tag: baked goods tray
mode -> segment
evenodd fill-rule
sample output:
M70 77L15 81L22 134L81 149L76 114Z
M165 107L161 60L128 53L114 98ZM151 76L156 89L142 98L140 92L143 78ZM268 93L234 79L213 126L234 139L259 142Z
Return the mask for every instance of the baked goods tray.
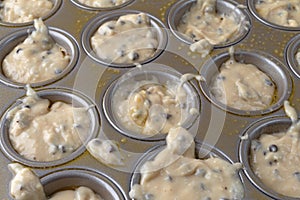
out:
M32 85L33 89L39 92L54 92L52 98L64 91L82 95L90 100L95 109L95 122L98 126L96 137L102 137L117 141L120 148L128 153L124 166L119 167L105 165L93 158L88 151L83 150L77 155L66 161L49 164L45 163L41 164L20 160L4 147L3 143L8 141L5 136L1 136L0 167L0 177L1 181L0 194L0 199L10 199L9 184L13 176L8 170L8 163L19 162L30 168L41 178L42 182L46 184L48 175L53 175L65 179L63 183L57 183L56 185L67 185L76 181L90 186L100 184L104 188L96 190L105 198L110 199L129 199L131 177L138 160L154 146L165 144L165 136L149 139L139 139L123 133L115 128L105 115L103 99L106 92L118 77L132 69L131 67L110 67L103 63L95 61L91 55L87 53L85 44L88 40L87 28L95 31L91 25L95 21L116 12L124 14L135 12L146 12L161 22L166 29L162 36L163 48L154 59L150 60L147 64L151 66L160 65L165 65L175 69L182 74L188 73L197 74L201 73L209 75L209 68L203 69L209 60L220 57L228 52L228 47L233 46L236 53L243 52L256 52L257 58L265 55L279 67L278 71L265 69L277 84L277 95L275 105L270 109L263 112L243 112L227 109L213 102L209 95L206 87L201 85L201 81L194 80L190 81L200 99L199 115L188 130L195 135L195 140L207 143L217 148L233 162L240 162L240 147L241 137L254 123L279 116L285 117L283 105L283 100L289 100L292 106L300 113L299 71L290 55L293 55L299 46L297 42L297 35L300 30L295 29L275 28L256 17L251 7L251 1L236 0L237 3L245 6L238 6L249 18L249 30L239 40L228 45L215 47L209 55L203 58L200 54L191 52L187 43L179 38L169 29L171 24L178 18L169 15L170 9L177 2L173 0L160 1L156 0L135 0L114 9L96 9L84 8L76 1L56 1L59 5L56 11L43 22L54 30L61 30L72 36L76 42L74 46L69 47L77 57L74 66L67 72L54 81L43 84ZM1 135L5 135L5 112L16 102L26 94L25 85L8 82L3 77L3 70L1 70L0 98L1 130ZM15 46L18 42L14 35L32 28L32 23L18 26L1 23L0 27L1 49L1 61L12 47L11 43ZM243 169L240 173L245 189L245 199L273 199L269 192L256 183L249 180L250 174L246 175L247 169ZM71 96L67 96L60 100L70 101ZM55 184L49 185L47 191L51 189ZM93 179L96 177L100 178L100 182ZM286 197L277 197L284 199L290 199Z

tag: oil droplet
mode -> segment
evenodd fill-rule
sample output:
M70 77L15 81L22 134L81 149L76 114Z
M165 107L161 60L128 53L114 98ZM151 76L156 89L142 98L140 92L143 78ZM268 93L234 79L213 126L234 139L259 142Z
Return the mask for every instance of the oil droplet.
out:
M121 143L126 143L127 141L127 139L126 138L122 138L121 141Z

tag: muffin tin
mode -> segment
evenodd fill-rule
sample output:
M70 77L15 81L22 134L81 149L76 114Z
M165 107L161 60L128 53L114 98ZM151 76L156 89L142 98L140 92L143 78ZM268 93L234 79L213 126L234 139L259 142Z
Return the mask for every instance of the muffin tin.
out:
M50 163L31 163L18 158L7 140L5 114L17 101L25 95L24 85L7 82L1 74L0 93L1 136L0 166L1 182L0 195L1 199L11 199L9 192L9 183L12 177L7 171L7 164L14 162L19 162L31 168L40 177L48 195L63 188L62 184L72 188L81 185L88 185L105 198L110 199L129 199L128 195L135 169L138 163L150 149L155 149L165 144L164 137L154 140L145 140L122 133L111 124L104 112L103 105L107 105L102 101L107 96L107 92L123 74L129 71L128 67L116 67L92 58L86 48L90 36L96 29L94 24L105 21L109 15L116 16L116 13L145 12L152 16L157 27L163 27L160 34L162 41L161 51L152 59L147 61L147 65L162 65L170 67L182 74L189 73L197 74L201 73L208 80L217 69L219 63L228 57L228 45L234 45L236 52L236 59L246 61L254 60L277 84L277 97L271 108L265 111L253 113L244 113L226 108L214 102L208 92L206 82L191 80L190 84L200 100L199 115L188 129L194 135L197 142L214 146L220 153L233 162L242 162L245 168L240 173L245 189L245 199L293 199L276 195L263 186L254 178L249 165L245 158L248 154L244 142L240 137L251 130L253 124L260 123L260 127L266 124L261 122L270 120L270 124L288 123L282 105L282 101L288 99L298 112L300 112L299 68L295 65L293 56L299 45L298 29L288 28L280 29L261 22L254 13L252 4L256 1L247 0L225 1L235 4L240 4L237 14L243 13L249 20L249 31L234 42L225 45L221 48L215 47L210 56L203 58L198 54L190 52L188 43L174 34L175 21L179 19L178 15L183 15L184 9L177 13L178 9L177 1L173 0L160 1L156 0L134 0L117 8L101 9L86 8L73 1L55 1L58 6L52 15L45 18L45 24L51 27L49 32L66 45L66 49L71 51L76 61L62 76L49 82L33 85L40 95L49 95L54 99L59 99L71 102L83 103L77 95L88 101L88 105L95 105L94 109L91 114L96 132L93 136L117 141L127 160L126 166L106 166L95 159L83 148L73 157L62 162ZM28 30L32 30L32 23L18 24L7 24L1 23L0 34L1 60L19 41L19 37L25 37ZM214 60L217 67L209 67ZM195 1L179 1L186 4ZM219 4L225 5L224 1L218 0ZM280 128L278 124L273 129ZM272 65L267 68L265 64ZM179 7L183 9L188 7Z

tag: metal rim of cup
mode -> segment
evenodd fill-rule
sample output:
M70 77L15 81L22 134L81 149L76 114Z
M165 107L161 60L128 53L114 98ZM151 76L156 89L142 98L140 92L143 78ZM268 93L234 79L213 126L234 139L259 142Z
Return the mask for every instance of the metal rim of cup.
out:
M196 3L196 0L181 0L174 4L170 9L168 13L168 25L172 33L181 41L187 44L191 44L194 42L186 36L185 36L177 30L177 26L182 17L186 12L188 10ZM243 33L241 33L236 37L232 39L228 42L221 44L214 45L214 48L218 49L219 48L223 48L231 46L239 42L245 38L248 34L251 28L252 24L250 16L247 10L245 9L241 9L237 7L239 4L232 0L218 0L217 3L217 7L219 7L227 9L225 13L230 13L234 12L238 15L242 15L244 16L245 24L248 30L243 30Z
M281 30L290 31L298 31L300 30L300 26L298 27L291 27L279 25L271 22L261 17L257 11L255 7L255 4L259 1L257 0L247 0L247 6L250 11L250 12L257 20L265 25L269 26L269 27Z
M79 57L79 47L74 37L65 31L57 28L52 27L48 27L49 29L49 33L58 44L66 49L67 52L70 56L70 61L64 70L60 74L55 77L45 81L30 84L32 88L44 86L51 84L60 80L66 76L74 69L77 64ZM0 41L0 47L1 51L0 56L1 67L0 72L0 82L10 87L17 88L23 88L27 84L22 83L18 83L7 78L3 73L2 64L4 59L16 46L24 41L28 37L28 33L34 31L34 27L29 29L27 28L15 32L7 36Z
M58 160L50 161L36 161L30 160L20 155L13 147L10 141L9 136L9 130L8 132L10 121L5 117L11 109L20 104L18 100L13 102L3 115L2 114L1 121L1 125L0 129L1 133L0 140L0 147L8 158L13 161L19 162L27 166L36 167L52 167L60 165L68 162L76 158L82 154L86 150L85 146L89 140L96 137L99 132L100 128L100 117L99 112L95 106L91 107L94 103L90 99L84 95L76 91L65 88L48 88L46 89L36 90L38 96L49 99L51 103L58 101L62 101L68 103L70 103L76 107L78 106L85 107L89 108L88 114L91 121L90 134L86 140L82 145L69 155ZM24 95L21 99L25 97Z
M71 0L71 2L80 8L83 9L90 11L106 11L110 10L119 9L124 7L127 6L135 1L136 0L128 0L128 1L116 6L108 7L96 7L90 6L80 2L77 0Z
M251 63L257 66L259 70L260 70L268 75L276 85L276 92L274 95L276 98L274 102L267 108L262 110L249 111L245 110L240 110L226 105L218 101L211 92L210 88L211 82L216 75L218 74L219 70L223 63L227 61L230 57L229 52L224 52L217 55L213 57L205 63L201 69L200 74L204 77L206 81L200 81L200 87L204 94L213 104L227 112L238 115L243 116L258 116L267 114L275 111L279 109L283 104L284 100L287 100L291 94L293 85L290 75L285 65L281 63L278 59L266 53L258 51L251 51L237 50L234 54L235 59L239 62Z
M53 4L53 7L49 13L45 16L41 17L43 21L49 18L56 13L59 9L62 3L62 0L51 0ZM7 22L3 22L1 19L0 21L0 25L5 26L11 27L15 27L28 26L33 24L33 21L21 23L15 23Z
M298 200L299 198L288 197L277 193L263 184L259 177L258 177L252 169L250 162L251 152L250 154L251 142L253 140L259 138L260 135L265 134L280 133L278 132L286 131L291 124L292 124L290 119L284 116L270 116L272 117L267 117L253 123L248 126L242 134L242 135L247 136L248 139L240 140L238 148L238 153L239 161L243 164L244 168L243 171L246 176L254 186L266 195L270 197L275 199L290 200Z
M54 171L41 177L41 182L43 186L46 196L50 196L57 192L61 191L65 189L74 189L78 187L83 186L87 187L93 190L96 194L100 195L104 199L108 199L125 200L125 194L120 187L112 178L100 171L94 171L90 169L84 168L85 169L79 168L67 168L55 171Z
M133 171L131 175L129 189L130 190L134 185L139 183L141 178L141 171L140 173L141 168L147 161L152 160L154 159L156 155L164 149L165 149L166 145L156 145L145 152L143 156L139 158L137 162L134 167ZM195 154L196 159L206 159L212 157L218 157L232 164L234 163L227 155L217 148L206 143L204 143L200 141L195 141L195 146L196 152L195 150L196 156ZM238 174L242 184L245 190L244 182L243 177L242 179L241 172L243 170L239 170Z
M150 17L150 21L152 26L157 32L157 36L159 44L154 55L146 60L140 62L140 64L145 64L150 62L160 56L166 47L168 40L166 29L164 25L160 20L153 16L145 12L140 11L136 10L118 10L105 13L101 13L96 16L89 21L85 26L81 35L81 40L83 48L86 54L93 60L98 63L108 67L121 68L129 68L136 67L136 63L119 63L109 62L98 57L94 51L91 45L90 39L101 25L108 21L115 20L119 18L120 16L128 14L134 14L145 13Z
M135 133L133 131L129 130L122 126L121 122L118 122L117 117L113 114L112 101L114 92L117 88L117 86L133 77L140 76L147 74L147 76L153 75L154 76L160 76L165 78L164 81L171 80L175 80L180 82L180 78L181 74L176 70L168 66L155 64L155 66L151 66L154 65L150 63L141 67L147 71L138 72L139 69L133 69L138 71L133 75L135 76L130 76L126 77L123 81L122 78L130 73L130 71L121 76L111 84L105 92L102 103L104 114L106 118L113 127L116 130L120 133L128 137L144 141L157 141L164 140L167 134L157 134L152 136ZM182 126L188 129L193 126L194 122L200 117L201 113L201 101L198 93L194 85L190 82L186 82L183 86L192 99L194 99L193 104L199 113L199 114L190 116L183 122Z
M284 57L285 55L285 60L290 68L297 77L300 78L300 63L298 63L295 57L295 56L299 49L300 51L300 35L296 35L289 41L286 47L284 53L285 51Z

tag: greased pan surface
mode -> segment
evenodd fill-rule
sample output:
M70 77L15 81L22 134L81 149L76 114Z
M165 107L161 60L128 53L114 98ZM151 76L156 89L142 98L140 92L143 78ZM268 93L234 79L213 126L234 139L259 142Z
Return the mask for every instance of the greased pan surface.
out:
M164 137L149 140L134 138L117 131L107 119L103 110L103 99L110 86L123 74L127 72L132 68L112 68L96 61L87 54L83 47L87 38L83 38L86 27L90 27L93 19L108 15L111 11L130 12L135 11L146 12L163 23L167 37L162 37L163 41L159 54L146 65L164 65L173 68L182 74L187 73L197 74L206 69L205 73L210 76L206 65L212 59L221 57L228 53L228 48L220 47L215 48L209 56L202 58L199 54L190 52L188 44L177 38L169 28L168 22L174 20L168 18L169 9L178 1L168 0L163 1L155 0L135 0L114 9L96 9L84 8L74 1L64 0L58 4L54 13L46 17L44 23L58 32L66 33L73 39L71 48L78 57L67 73L55 80L41 85L33 85L34 89L41 92L54 91L53 98L60 99L54 95L63 90L73 91L89 101L95 108L95 115L99 115L94 119L98 121L99 129L95 136L117 141L122 149L127 154L124 167L112 167L104 165L95 159L86 151L81 152L72 159L68 159L55 165L43 166L27 163L30 168L40 177L43 184L45 184L46 192L51 192L61 185L69 185L73 182L78 182L92 187L105 198L110 199L129 199L128 193L130 189L132 173L137 163L148 150L164 143ZM300 32L296 29L292 30L280 29L269 25L252 14L253 8L251 1L235 0L236 3L244 5L239 7L250 17L250 27L248 33L240 39L233 45L237 52L257 52L258 57L262 56L259 52L267 54L273 63L280 63L272 75L281 85L279 87L281 96L278 97L278 104L271 110L261 113L238 113L211 102L209 94L205 93L205 87L195 80L191 81L191 85L195 90L199 99L199 115L188 130L194 135L196 140L214 146L235 163L239 161L239 155L241 136L255 123L274 117L285 116L281 98L288 99L300 114L300 105L299 72L291 55L299 46L297 40ZM5 134L4 116L8 109L20 98L24 97L25 93L24 85L13 86L2 80L0 86L0 96L1 134ZM17 156L11 156L3 146L3 142L8 142L2 138L0 156L0 177L1 181L0 194L0 199L11 199L9 192L9 183L13 175L8 172L7 164L18 161ZM275 198L290 199L285 197L270 197L270 192L266 191L256 183L252 183L242 170L241 174L245 189L245 200L260 199L271 199ZM25 30L32 29L32 24L26 24L15 26L8 24L0 24L0 57L3 58L7 52L4 44L11 42L6 39ZM103 189L99 189L93 185L98 185Z

